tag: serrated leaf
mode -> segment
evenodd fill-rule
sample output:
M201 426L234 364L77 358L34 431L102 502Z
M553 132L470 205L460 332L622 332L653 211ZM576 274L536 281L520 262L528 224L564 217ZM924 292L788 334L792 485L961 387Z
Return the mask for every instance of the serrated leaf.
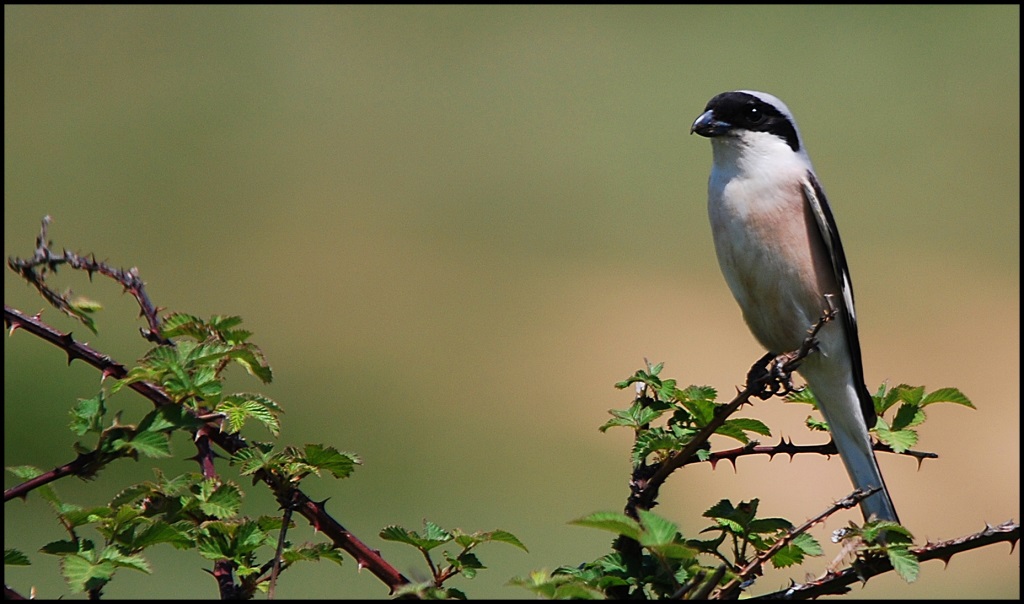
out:
M883 413L900 401L916 405L920 405L924 394L924 387L920 386L916 387L905 384L899 384L888 391L882 399L880 413Z
M396 525L389 525L382 529L378 536L382 539L389 541L401 542L416 546L417 546L417 539L411 532L404 528Z
M93 508L86 508L70 509L61 515L70 528L74 528L88 524L94 523L113 516L114 512L112 508L106 507L97 507Z
M203 423L183 407L176 405L162 405L147 414L139 424L138 431L163 432L170 431L181 428L188 429L200 427Z
M203 493L200 498L200 508L205 514L220 519L229 518L237 514L241 504L241 491L236 487L228 483L222 483L213 490ZM208 485L213 481L208 481L203 485Z
M641 525L643 530L639 541L643 546L652 547L662 546L670 544L675 541L678 530L678 526L674 523L648 510L639 510L639 514Z
M881 520L866 522L861 529L861 537L867 542L872 543L876 543L880 542L880 537L884 534L886 542L890 545L910 544L913 540L913 535L907 528L893 521Z
M307 444L304 450L304 459L311 466L331 472L337 478L347 478L354 470L355 466L361 463L359 457L353 453L341 452L333 447L316 444Z
M22 465L20 466L7 466L6 470L21 480L31 480L45 473L40 469L36 467L28 465Z
M5 565L16 566L26 566L31 565L29 558L21 551L14 549L5 549Z
M876 433L880 441L890 446L897 453L902 453L917 443L918 439L918 435L916 431L912 430L890 430L888 426L881 417L876 424Z
M812 431L816 431L829 432L829 427L827 421L820 420L810 416L808 416L805 421L806 426Z
M758 518L750 521L747 525L747 531L752 534L771 534L792 529L792 525L788 520L781 518Z
M741 502L737 505L733 505L730 500L726 499L721 500L702 514L705 517L722 520L728 520L742 526L748 525L755 516L759 505L759 499L755 498L747 502Z
M486 540L506 543L514 546L528 553L528 550L524 544L514 535L508 531L500 530L495 530L484 534L486 535Z
M124 442L124 448L137 452L149 458L163 458L171 456L170 443L169 435L163 432L140 432L132 436L130 440Z
M379 535L381 539L406 543L415 547L425 552L451 541L451 535L441 529L432 523L426 522L428 530L436 535L437 538L430 538L422 537L417 533L396 525L393 525L383 528ZM435 528L434 532L430 528L431 524Z
M640 429L644 426L653 422L661 416L670 406L662 402L646 404L636 400L628 409L612 409L607 412L614 417L599 428L603 433L612 427L630 427L634 429Z
M667 432L661 428L653 428L639 434L635 440L632 452L632 462L634 466L638 466L650 455L654 453L665 453L673 451L680 450L686 442L675 435Z
M697 425L701 427L705 426L713 420L717 406L713 401L703 400L686 400L680 401L680 404L689 411Z
M239 525L235 534L235 555L242 555L254 551L268 541L268 534L261 530L257 523L252 521L246 521Z
M823 551L819 543L805 532L795 537L786 545L779 549L777 553L772 556L771 561L775 568L785 568L804 561L805 556L821 556Z
M764 436L770 436L771 432L768 426L759 420L752 418L735 418L726 420L725 425L743 430L745 432L752 432Z
M788 403L794 403L809 404L818 409L818 402L811 389L806 387L801 390L793 391L789 393L784 397L784 401Z
M189 336L195 339L205 339L207 334L207 330L202 320L195 316L183 313L171 313L164 317L161 323L161 333L168 339L181 336Z
M102 560L108 561L118 567L127 568L147 573L151 573L151 569L147 561L140 555L136 554L130 555L126 555L118 551L116 547L107 547L99 558Z
M967 396L962 393L959 389L951 387L937 389L923 397L920 403L923 406L940 402L948 402L963 405L972 408L976 408Z
M814 537L807 533L801 533L792 540L793 545L800 548L806 556L820 556L824 553L821 545Z
M80 550L80 545L70 540L59 540L46 543L39 551L46 554L62 556L69 554L78 553Z
M236 315L213 315L208 322L215 331L222 332L241 324L243 321L241 317Z
M791 543L789 543L778 550L771 558L772 565L776 568L785 568L797 564L802 563L804 559L804 554L802 550Z
M896 414L893 418L890 429L900 430L921 424L925 419L925 415L920 405L907 403L903 403L898 409Z
M456 561L463 570L470 569L486 569L486 568L475 554L471 552L462 552L456 559Z
M93 562L80 554L72 554L63 557L61 561L61 572L73 593L78 593L99 588L110 580L117 568L112 562L108 561Z
M572 525L601 529L625 536L634 540L639 541L642 531L640 524L635 520L623 514L611 512L599 512L568 522Z
M246 370L250 374L259 379L264 383L271 383L273 379L273 373L271 367L266 362L258 348L251 344L247 344L242 348L237 350L232 354L232 358Z
M901 546L896 547L890 547L886 549L887 556L895 571L902 579L908 583L912 583L918 578L920 571L920 562L908 548Z
M172 525L162 521L156 521L137 534L131 542L132 549L140 550L150 546L162 543L168 543L179 548L191 545L193 541L192 537L180 526Z
M436 523L424 519L424 538L433 541L447 542L453 539L453 535Z
M102 389L96 396L88 399L80 399L71 411L71 419L70 428L72 432L78 436L82 436L89 432L102 433L102 420L106 411L105 402L105 393Z

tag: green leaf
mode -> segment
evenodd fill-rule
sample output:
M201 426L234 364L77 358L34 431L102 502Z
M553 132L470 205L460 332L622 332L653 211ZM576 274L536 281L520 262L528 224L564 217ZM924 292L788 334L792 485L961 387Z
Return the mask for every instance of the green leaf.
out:
M133 437L128 443L132 450L136 451L149 458L163 458L171 456L170 439L169 434L162 432L140 432Z
M900 453L904 452L918 442L918 435L916 431L912 430L903 430L891 431L883 419L879 417L876 427L876 433L880 441L890 446L895 452Z
M71 554L63 557L61 561L61 572L73 593L78 593L88 590L98 589L108 582L116 571L117 566L108 560L94 562L81 554Z
M920 571L920 563L913 553L905 546L895 546L886 548L886 553L895 571L902 579L908 583L912 583L918 578Z
M528 550L524 544L514 535L508 531L500 530L495 530L484 534L486 535L486 540L506 543L514 546L528 553Z
M64 521L72 528L98 522L104 519L111 518L114 514L113 508L102 507L70 509L63 514Z
M6 470L21 480L25 481L33 479L45 473L40 469L36 467L28 465L23 465L21 466L7 466Z
M16 566L26 566L31 565L29 558L21 551L14 549L5 549L5 565Z
M806 387L801 390L793 391L787 394L784 399L786 403L796 403L809 404L818 409L818 404L813 392L808 388Z
M804 553L797 547L790 543L778 550L771 558L772 565L776 568L785 568L793 565L802 563L804 559Z
M638 466L650 455L656 453L667 454L682 448L686 441L667 431L662 428L653 428L639 434L635 440L632 452L632 462L634 466Z
M251 344L247 344L242 348L237 350L232 353L232 358L250 374L259 379L264 383L271 383L273 379L273 374L272 370L265 360L258 348Z
M913 535L907 528L893 521L879 520L865 523L861 529L861 536L863 540L869 543L880 543L883 535L886 543L890 545L908 544L913 541Z
M138 431L161 432L166 432L178 429L194 429L204 424L185 408L178 405L162 405L147 414L139 424Z
M304 459L311 466L331 472L337 478L346 478L353 472L356 465L361 464L360 458L353 453L341 452L332 447L315 444L307 444L304 450Z
M572 525L601 529L625 536L639 542L642 531L640 524L635 520L621 513L607 512L599 512L568 522Z
M453 540L453 535L439 525L428 520L424 520L425 529L424 532L424 538L433 541L447 542Z
M227 396L216 406L215 410L226 414L229 424L229 431L233 433L240 431L246 419L252 417L264 424L275 436L279 436L280 422L277 416L283 412L274 400L259 394L237 393Z
M182 313L171 313L163 318L161 329L162 335L168 339L176 337L187 336L197 340L201 340L206 338L208 334L205 324L201 319L195 316Z
M900 430L921 424L925 419L925 415L920 405L916 404L904 403L899 408L892 421L891 429L896 430Z
M256 522L250 520L244 522L239 525L235 534L236 549L235 547L236 556L254 551L268 541L269 537L264 531L262 531Z
M89 432L102 433L102 420L106 411L105 402L105 393L102 389L96 396L89 399L80 399L71 412L71 418L70 429L75 435L82 436Z
M735 523L741 526L747 526L756 515L756 512L759 505L759 499L755 498L748 502L741 502L735 506L727 499L723 499L703 513L704 517L722 520L727 520Z
M543 598L550 599L606 599L604 592L588 585L579 578L566 574L550 574L545 571L533 571L527 578L517 577L510 580L509 585L521 587L526 589Z
M773 566L777 568L783 568L804 562L805 556L818 556L822 555L823 551L819 543L807 533L802 533L795 537L792 541L778 551L771 559Z
M805 421L805 423L809 429L813 431L829 432L828 422L821 420L808 416Z
M341 551L331 544L322 542L313 545L307 544L301 547L293 548L286 548L282 553L282 557L286 562L291 563L298 561L313 561L328 560L340 565L345 561Z
M172 525L162 521L155 521L135 536L131 543L133 550L140 550L157 544L168 543L177 548L183 548L191 546L194 541L185 526Z
M200 508L204 513L219 519L229 518L237 514L241 504L241 491L235 486L229 483L223 483L210 490L214 483L211 479L203 483L203 488L199 496Z
M752 432L764 436L770 436L771 432L768 426L759 420L751 418L735 418L726 420L725 425L737 428L746 432Z
M660 417L671 406L666 403L659 401L649 405L647 401L636 401L626 410L612 409L607 412L614 417L599 428L603 433L612 427L629 427L635 429L640 429L644 426L651 423Z
M675 542L678 531L677 525L666 519L648 510L639 510L640 523L643 529L639 542L644 546L651 547L663 546Z
M802 533L793 538L792 544L801 549L806 556L822 556L824 552L819 542L814 537L807 533Z
M136 570L150 574L151 569L147 561L141 555L127 555L122 553L115 547L107 547L101 555L100 559L110 562L118 567Z
M972 408L976 408L966 395L956 388L948 387L946 388L941 388L930 393L923 397L920 403L923 406L940 402L948 402L963 405Z
M67 314L77 318L91 331L95 334L98 333L95 326L95 321L90 315L103 307L99 304L86 298L79 297L75 299L67 301L67 306L61 308L67 310Z
M705 426L714 419L715 413L717 406L713 401L696 399L698 400L683 400L679 402L690 412L698 426L702 427Z
M754 534L765 534L765 535L777 533L781 531L787 531L793 528L791 523L787 520L782 518L758 518L750 521L747 526L747 532Z
M48 543L39 549L40 552L48 554L61 556L69 554L79 553L81 547L75 542L68 540L56 540Z
M903 384L894 387L885 394L882 398L881 408L878 414L882 414L897 403L902 402L920 406L924 393L924 386L915 387Z
M437 525L425 520L426 529L424 538L414 531L410 531L399 526L393 525L383 528L379 535L383 540L402 542L413 546L425 552L429 551L452 540L452 536Z

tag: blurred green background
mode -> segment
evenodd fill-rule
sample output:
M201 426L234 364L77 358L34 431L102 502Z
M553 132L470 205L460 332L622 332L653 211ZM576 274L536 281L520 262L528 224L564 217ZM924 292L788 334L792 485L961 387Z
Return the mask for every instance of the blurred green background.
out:
M941 454L919 470L911 459L882 456L882 467L902 518L920 540L954 538L1019 515L1019 19L1020 7L45 7L7 6L5 12L5 255L28 256L42 216L52 214L51 239L119 266L137 266L158 306L198 314L240 314L268 355L277 377L266 389L237 371L229 388L262 391L283 404L285 443L327 442L366 460L349 481L308 480L306 486L343 524L412 578L426 576L411 549L376 538L388 523L420 528L423 519L472 531L504 528L523 539L531 553L498 544L478 551L489 571L452 584L475 598L531 596L504 583L529 571L592 560L608 551L611 535L565 524L595 510L622 510L627 492L629 433L598 433L609 408L627 406L630 396L611 387L650 360L666 362L665 375L731 392L760 353L718 271L705 214L710 145L687 130L711 95L749 87L777 94L794 111L840 226L854 278L868 381L960 387L979 407L932 406L918 448ZM5 464L50 467L72 459L66 409L98 389L98 373L21 332L5 340ZM698 515L721 498L761 498L761 512L801 521L851 490L838 459L741 459L737 468L688 467L670 480L658 509L693 537L706 525ZM925 565L915 585L887 575L853 591L865 598L1019 598L1019 554L999 545ZM5 545L29 552L35 565L5 571L5 582L24 593L34 584L43 598L67 595L53 559L34 550L63 533L36 497L4 507ZM104 592L112 598L215 597L215 583L197 556L165 548L152 553L153 576L123 570ZM63 283L106 305L90 343L128 364L145 353L132 300L111 283L62 272ZM386 588L349 560L341 569L327 563L289 570L277 591L282 598L387 597ZM152 473L145 461L119 463L92 482L64 481L56 487L65 498L87 506ZM783 436L806 444L822 440L802 427L806 408L768 401L747 410ZM753 589L759 594L819 572L836 553L828 534L860 514L850 511L817 532L829 556L798 568L769 572ZM7 271L4 303L34 314L45 302ZM149 404L126 392L113 400L132 422ZM247 497L255 514L276 509L264 492L252 487ZM86 339L86 330L50 309L43 318ZM293 538L317 539L305 525ZM167 472L195 468L178 461Z

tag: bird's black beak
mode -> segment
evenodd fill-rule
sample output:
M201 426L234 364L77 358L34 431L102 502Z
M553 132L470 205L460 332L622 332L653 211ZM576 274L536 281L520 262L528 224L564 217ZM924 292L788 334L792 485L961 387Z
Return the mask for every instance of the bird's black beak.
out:
M705 137L714 137L724 134L732 128L732 124L715 118L713 110L707 110L696 119L691 127L690 134L696 133Z

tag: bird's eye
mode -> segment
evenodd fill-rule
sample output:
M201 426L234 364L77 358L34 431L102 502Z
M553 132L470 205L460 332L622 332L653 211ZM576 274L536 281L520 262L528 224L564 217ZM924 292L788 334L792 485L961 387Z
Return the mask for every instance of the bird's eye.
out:
M749 124L754 125L761 123L765 119L765 115L759 108L752 106L745 109L745 115L746 119Z

